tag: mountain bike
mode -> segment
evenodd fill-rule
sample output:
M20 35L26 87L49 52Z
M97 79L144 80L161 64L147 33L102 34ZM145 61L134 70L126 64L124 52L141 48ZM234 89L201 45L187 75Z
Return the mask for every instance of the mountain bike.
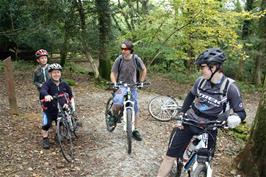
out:
M57 140L60 146L61 151L63 156L68 162L72 162L74 160L74 156L73 139L78 137L77 136L76 132L77 128L77 125L75 117L73 112L72 109L69 98L67 93L63 93L58 95L53 96L53 99L56 99L57 101L58 112L56 124L56 134ZM60 98L65 99L67 107L63 107L60 103L59 99L62 99ZM44 98L41 102L45 102Z
M121 121L123 125L123 130L126 131L127 137L127 150L128 154L131 154L132 148L132 133L135 128L134 125L135 119L135 115L134 102L132 96L131 88L140 88L141 84L139 83L133 84L129 84L124 82L120 82L114 87L114 83L107 83L113 88L116 90L122 87L126 88L126 93L124 96L123 107L115 121L114 124L110 124L110 121L114 121L109 119L114 119L114 115L112 114L113 98L115 91L113 92L111 97L108 100L106 106L105 114L105 118L107 129L110 133L111 132L116 128L117 123ZM142 85L146 86L151 84L147 82L146 82Z
M152 98L150 102L149 101L148 109L151 116L157 120L167 122L165 121L169 121L177 116L178 112L180 112L181 108L181 104L180 106L175 99L176 98L174 98L170 96L157 96L153 98Z
M192 177L212 177L212 160L214 151L214 147L212 147L208 149L208 140L209 138L213 138L210 133L210 131L215 130L218 128L226 128L226 123L225 118L219 118L218 120L210 121L204 121L204 122L192 119L186 118L188 117L183 117L181 121L182 121L183 125L186 125L196 127L202 131L199 135L195 135L192 139L185 152L184 153L183 158L177 160L176 177L183 177L187 176Z

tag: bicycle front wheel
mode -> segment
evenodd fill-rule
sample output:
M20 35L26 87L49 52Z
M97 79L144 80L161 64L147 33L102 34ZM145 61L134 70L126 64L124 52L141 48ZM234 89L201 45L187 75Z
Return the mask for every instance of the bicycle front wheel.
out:
M127 130L126 128L127 134L127 141L128 147L127 151L128 149L128 154L131 154L132 146L132 111L131 109L127 109L126 113L127 119Z
M148 109L151 116L157 120L162 121L169 121L178 114L178 109L180 109L180 105L179 107L178 104L175 100L175 99L169 96L156 96L149 102L149 106Z
M72 162L70 161L74 160L74 152L72 138L72 134L68 123L62 118L57 122L57 139L60 146L61 151L64 158L69 162Z
M111 111L113 104L113 97L110 97L107 102L106 107L105 114L105 118L106 126L108 131L111 132L116 128L116 123L110 124L111 121L113 121L109 119L113 119L112 110Z
M207 177L207 168L205 164L201 163L199 163L197 167L196 167L194 171L191 172L191 177Z

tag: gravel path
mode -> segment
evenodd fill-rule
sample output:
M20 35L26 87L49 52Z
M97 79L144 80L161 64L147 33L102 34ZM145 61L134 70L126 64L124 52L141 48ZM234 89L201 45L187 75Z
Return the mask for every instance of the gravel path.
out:
M20 112L19 116L11 117L8 113L8 107L7 96L3 81L3 76L0 74L0 117L2 121L0 123L0 176L28 177L31 176L41 177L66 176L79 176L92 177L96 176L121 177L152 177L156 175L163 156L166 151L168 138L172 129L173 121L167 122L158 122L151 117L148 112L148 104L149 100L159 94L168 94L172 95L176 92L167 91L167 89L171 90L171 88L159 89L154 85L153 92L140 91L140 104L141 110L138 123L138 127L144 139L140 142L133 140L132 149L132 154L128 156L126 145L126 135L120 123L112 134L106 130L104 118L104 114L105 104L110 95L109 91L95 87L93 83L83 82L74 87L78 114L84 126L78 132L79 137L75 142L75 155L76 159L74 163L70 164L65 161L59 151L59 146L51 139L52 145L51 149L45 151L41 148L40 123L40 109L37 98L37 93L30 80L25 80L25 78L31 78L29 73L18 73L16 76L16 84L18 103ZM231 172L232 167L230 163L240 150L240 146L232 138L228 133L222 132L218 142L218 148L214 162L215 177L235 176L237 174ZM247 110L251 121L255 113L255 108L251 110ZM176 84L170 87L177 88ZM165 85L162 80L161 87ZM254 108L255 103L250 102ZM53 129L50 134L55 133Z

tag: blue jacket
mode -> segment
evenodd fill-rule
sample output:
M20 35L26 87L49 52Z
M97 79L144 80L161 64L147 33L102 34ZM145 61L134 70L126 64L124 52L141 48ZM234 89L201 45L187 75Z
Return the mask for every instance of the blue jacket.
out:
M45 82L41 88L40 93L40 98L41 100L44 99L45 96L49 95L54 96L59 95L63 93L67 93L70 100L73 96L72 91L69 85L63 81L60 81L59 85L57 86L50 78L49 80ZM54 114L58 112L57 103L57 99L54 99L50 102L46 102L44 103L44 107L46 107L45 112L54 113ZM63 105L65 102L66 104L66 99L64 97L60 97L58 101L59 101L60 105Z

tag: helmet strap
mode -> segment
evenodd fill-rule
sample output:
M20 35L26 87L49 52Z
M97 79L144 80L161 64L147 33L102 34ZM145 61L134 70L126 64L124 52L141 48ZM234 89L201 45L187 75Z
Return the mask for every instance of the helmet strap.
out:
M212 73L211 76L211 77L207 80L211 82L211 80L216 72L220 69L220 65L215 65L217 66L215 71L213 73L211 69L212 69L210 65L208 65L209 69Z

